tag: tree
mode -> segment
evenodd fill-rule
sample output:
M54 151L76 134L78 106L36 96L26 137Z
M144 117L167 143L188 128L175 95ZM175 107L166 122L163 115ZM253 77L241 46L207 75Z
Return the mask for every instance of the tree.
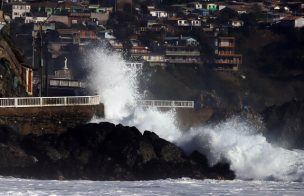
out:
M226 24L232 19L238 18L239 16L237 12L227 7L225 8L220 11L219 10L219 14L216 20L219 24Z

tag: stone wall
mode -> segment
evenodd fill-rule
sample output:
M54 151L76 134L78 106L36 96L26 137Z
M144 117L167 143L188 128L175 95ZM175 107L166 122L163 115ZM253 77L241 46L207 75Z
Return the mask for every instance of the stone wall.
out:
M95 115L98 118L104 117L104 108L103 103L99 105L91 106L76 106L54 107L42 107L20 108L0 108L0 125L8 125L12 127L21 132L21 134L27 134L32 133L37 134L54 133L58 133L67 130L67 128L75 127L76 125L89 122Z

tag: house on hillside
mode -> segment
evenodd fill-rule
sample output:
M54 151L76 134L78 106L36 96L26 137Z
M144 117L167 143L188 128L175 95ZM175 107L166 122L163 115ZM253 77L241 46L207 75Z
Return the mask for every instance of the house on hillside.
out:
M203 9L203 7L202 3L198 2L192 2L188 3L188 6L195 9Z
M66 15L52 15L46 20L49 22L54 22L63 23L65 25L70 26L70 21L68 16Z
M240 66L242 63L242 55L240 54L235 53L235 37L217 37L214 42L215 48L215 52L214 65L216 70L223 71L238 71Z
M244 26L244 21L237 19L233 19L229 21L229 25L233 28L238 28Z
M27 15L26 13L25 19L25 23L38 23L45 22L47 19L47 15L44 13L28 13Z
M206 9L211 12L214 12L219 10L219 8L217 4L213 3L209 3L207 4L206 5Z
M175 64L199 64L201 63L200 54L200 49L199 42L193 38L191 37L185 37L179 36L181 37L166 37L164 40L164 45L165 57L168 63Z
M129 49L129 51L131 59L138 60L142 60L142 58L144 55L148 55L150 52L149 48L141 43L139 40L135 39L132 39L130 40L131 46Z
M26 14L31 12L31 5L27 3L21 2L16 2L12 4L12 18L13 20L17 18L25 18L26 16Z
M168 12L163 10L151 10L149 11L151 15L151 16L159 18L167 18L168 16Z
M83 12L72 12L74 13L69 13L68 17L69 19L69 25L82 24L86 23L91 21L91 13Z
M286 17L281 20L280 21L279 25L282 27L287 28L300 28L304 27L304 17L300 16L289 16L287 17Z
M109 19L110 15L112 12L112 8L106 7L102 7L90 5L88 8L89 9L91 14L90 18L98 25L100 24L105 25Z
M209 16L209 10L205 9L196 9L194 10L190 13L197 14L200 16L205 17Z
M65 8L66 7L62 4L58 5L59 4L55 2L45 1L47 2L43 2L39 3L39 5L40 9L44 8L44 12L47 13L47 16L54 15L58 15L67 14L67 9L68 11L71 7L72 6L68 6Z
M118 52L122 52L123 50L123 45L119 40L115 39L111 39L107 40L110 46L114 51Z

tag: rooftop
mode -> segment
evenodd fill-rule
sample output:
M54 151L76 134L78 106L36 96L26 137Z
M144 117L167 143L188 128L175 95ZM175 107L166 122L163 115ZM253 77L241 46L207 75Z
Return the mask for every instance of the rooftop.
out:
M300 16L288 16L284 18L283 17L282 21L291 21L299 19L300 18L304 18Z

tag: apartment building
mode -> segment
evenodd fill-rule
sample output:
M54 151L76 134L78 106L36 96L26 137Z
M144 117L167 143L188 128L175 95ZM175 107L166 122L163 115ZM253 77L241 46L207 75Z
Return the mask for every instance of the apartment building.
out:
M240 66L242 63L242 55L235 52L235 37L217 37L215 40L215 54L214 65L216 70L227 71L238 71Z
M166 36L164 45L165 51L165 56L168 63L177 64L197 64L201 63L200 54L200 50L198 41L191 37L184 37L180 36L182 37L167 37Z

